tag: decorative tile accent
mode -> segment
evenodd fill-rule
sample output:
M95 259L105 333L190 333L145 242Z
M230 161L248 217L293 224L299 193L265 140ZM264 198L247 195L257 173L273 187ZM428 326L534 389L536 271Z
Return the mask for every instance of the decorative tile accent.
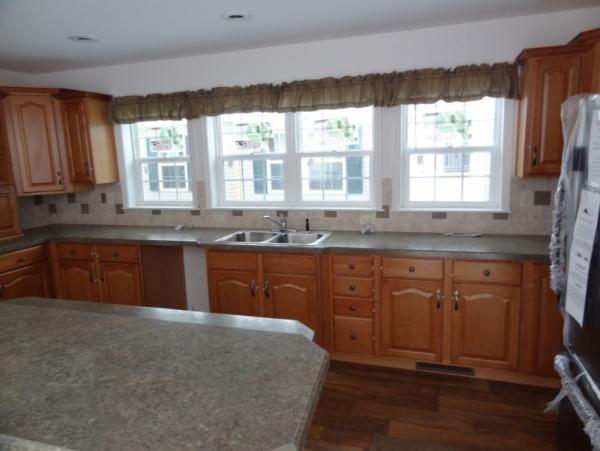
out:
M378 211L375 213L375 217L379 219L386 219L390 217L389 206L390 205L382 205L383 211Z
M507 213L493 213L492 215L492 219L497 220L508 220L509 218L509 214Z
M107 197L106 193L100 193L100 199L101 203L106 204L107 202Z
M552 192L550 191L535 191L534 194L534 205L545 206L549 205L551 204L551 200Z
M119 215L123 215L125 213L123 208L123 204L118 203L120 204L115 204L115 214Z
M201 211L198 209L193 209L195 210L190 210L190 215L193 216L199 216L201 215Z
M75 203L76 201L76 197L75 193L68 193L67 196L67 202L70 203Z
M152 215L160 215L162 214L162 210L158 209L152 209L151 212Z
M329 218L337 218L337 211L324 211L324 217Z
M286 210L276 210L276 216L284 215L282 216L287 217L288 217L288 211Z
M54 203L50 203L49 205L48 203L48 208L49 214L57 214L57 205Z
M235 217L243 216L243 210L233 210L231 211L232 215L233 216L237 216Z
M33 195L33 205L42 205L44 204L44 200L43 196L39 195L35 195L34 197Z
M447 219L447 213L445 212L432 212L431 218L434 219Z
M81 214L89 214L90 211L89 204L85 203L81 203L83 204L80 204L81 212Z

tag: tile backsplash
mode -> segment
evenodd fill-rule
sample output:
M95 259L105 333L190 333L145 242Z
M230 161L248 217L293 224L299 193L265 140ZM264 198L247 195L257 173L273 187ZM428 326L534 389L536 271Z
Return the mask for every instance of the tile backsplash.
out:
M289 228L304 229L305 218L309 218L312 228L316 230L359 230L362 223L373 223L376 231L427 232L474 232L500 234L549 234L551 229L551 219L556 178L524 179L513 178L511 182L511 213L498 213L472 212L468 213L448 212L444 214L425 212L397 212L389 210L391 201L391 179L384 179L382 184L383 210L378 212L316 210L312 211L289 210L288 215ZM201 209L179 210L124 210L120 184L97 185L96 190L77 194L24 197L19 199L22 224L25 229L50 224L98 224L107 225L174 226L180 223L195 227L257 228L271 227L261 217L266 214L275 215L275 210L215 210Z

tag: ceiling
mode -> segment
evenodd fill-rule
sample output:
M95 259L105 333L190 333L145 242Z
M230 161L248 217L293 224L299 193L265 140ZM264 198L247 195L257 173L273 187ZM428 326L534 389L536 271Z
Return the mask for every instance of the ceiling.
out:
M323 0L44 0L0 0L0 69L36 73L187 56L383 32L564 10L599 5L597 0ZM92 43L71 42L66 36L73 34L93 35L99 41ZM226 21L220 16L230 13L250 14L250 19L237 22Z

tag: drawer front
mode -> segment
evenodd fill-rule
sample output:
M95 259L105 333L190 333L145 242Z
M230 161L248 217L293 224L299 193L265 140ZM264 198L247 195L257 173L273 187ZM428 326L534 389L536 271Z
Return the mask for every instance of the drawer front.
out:
M498 283L496 284L521 285L521 264L512 262L465 261L455 261L453 264L453 280L459 282Z
M372 278L358 278L334 276L333 279L333 290L335 295L368 298L374 298L374 282Z
M334 311L335 315L350 316L364 317L368 318L373 317L374 312L374 302L369 300L342 298L336 297L334 300Z
M57 251L59 259L84 260L88 260L92 259L92 245L77 243L59 243L57 246Z
M135 263L139 261L137 248L136 246L120 245L97 245L97 251L100 261L113 262L128 262Z
M300 275L306 274L311 275L316 274L317 270L317 258L313 255L295 255L271 253L262 254L263 269L264 273Z
M39 245L34 247L13 252L6 254L0 256L0 273L6 272L36 263L40 262L45 260L45 251L44 246Z
M388 278L404 278L427 279L443 279L443 260L431 259L397 258L382 258L382 268L383 266L382 276Z
M347 275L370 276L373 274L374 263L373 262L373 257L365 256L340 256L333 256L333 273L336 274Z
M340 317L335 317L334 321L335 333L334 342L334 347L337 352L345 352L367 354L373 354L374 332L374 321L371 319Z
M257 270L258 266L258 257L256 253L246 252L210 251L207 258L209 269L225 269L241 271L248 270Z

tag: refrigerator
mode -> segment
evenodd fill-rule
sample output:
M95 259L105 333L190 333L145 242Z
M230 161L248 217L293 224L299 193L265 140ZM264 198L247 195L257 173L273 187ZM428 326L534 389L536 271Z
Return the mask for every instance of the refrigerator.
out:
M565 140L562 167L556 191L550 248L551 266L551 286L559 297L564 318L563 341L565 351L555 357L554 366L561 379L561 392L553 403L558 412L557 450L572 451L600 450L600 231L595 203L600 197L599 173L600 169L600 94L571 96L562 106L563 136Z

